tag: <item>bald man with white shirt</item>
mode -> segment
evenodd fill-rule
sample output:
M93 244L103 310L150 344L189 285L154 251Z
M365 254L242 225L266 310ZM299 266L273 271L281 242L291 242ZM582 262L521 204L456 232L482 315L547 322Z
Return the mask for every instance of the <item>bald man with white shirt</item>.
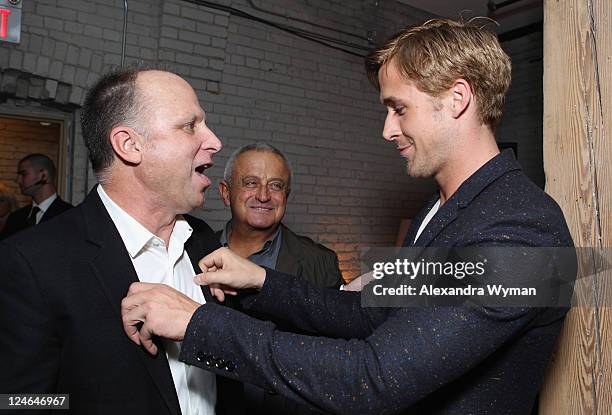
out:
M36 234L28 230L1 245L0 274L0 365L3 369L0 388L3 393L70 393L70 408L74 413L105 414L113 413L207 415L242 412L237 399L222 399L223 380L218 385L216 375L178 361L182 343L172 339L155 341L163 352L153 358L125 337L121 324L120 303L132 282L164 283L200 304L213 301L208 289L203 290L192 281L199 270L197 261L203 252L211 252L220 245L208 224L185 214L204 204L204 193L211 183L205 172L213 163L212 158L221 148L221 142L206 124L206 116L193 89L184 79L170 72L130 68L105 75L88 93L82 113L82 127L92 166L99 182L83 203L58 219L38 228Z

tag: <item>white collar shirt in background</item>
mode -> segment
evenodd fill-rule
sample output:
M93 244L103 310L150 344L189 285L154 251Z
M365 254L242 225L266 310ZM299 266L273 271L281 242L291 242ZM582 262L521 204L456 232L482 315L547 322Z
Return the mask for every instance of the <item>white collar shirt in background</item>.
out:
M52 203L56 200L58 196L56 192L53 195L43 201L39 204L35 203L37 202L32 201L32 208L37 207L40 209L36 214L36 224L39 224L43 216L46 212Z

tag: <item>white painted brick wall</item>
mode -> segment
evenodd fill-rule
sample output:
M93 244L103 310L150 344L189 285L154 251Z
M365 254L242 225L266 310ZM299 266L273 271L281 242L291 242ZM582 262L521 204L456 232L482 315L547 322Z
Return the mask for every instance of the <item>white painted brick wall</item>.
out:
M357 275L359 247L394 243L400 219L412 216L428 196L432 184L409 180L405 175L405 166L392 146L381 139L383 112L374 89L366 79L362 59L322 46L268 26L223 12L177 0L129 1L126 59L128 63L140 60L167 63L194 86L207 113L209 126L222 138L224 147L211 171L214 185L208 192L205 207L195 213L219 230L229 218L229 212L220 201L216 187L228 155L237 147L255 141L267 141L283 150L294 166L295 180L284 222L297 232L308 235L336 250L346 278ZM0 108L37 106L47 98L63 105L63 112L78 111L86 90L101 74L120 62L123 21L123 0L24 0L22 41L20 45L0 45L1 89L15 95ZM389 2L325 0L252 0L256 6L280 14L363 36L369 33L381 40L409 23L425 20L428 16L395 2ZM533 79L533 63L514 62L517 79L508 102L509 113L499 130L503 140L512 141L518 136L542 140L530 117L532 108L525 109L524 100L539 99ZM78 123L74 126L76 139L72 164L73 202L79 202L96 181L87 163ZM218 1L275 22L367 45L366 41L348 35L254 10L247 0ZM520 59L532 60L531 42L542 41L538 39L516 40L505 46ZM519 148L521 161L528 162L529 147L521 141ZM20 76L4 70L9 68L20 71ZM520 129L514 118L520 119Z

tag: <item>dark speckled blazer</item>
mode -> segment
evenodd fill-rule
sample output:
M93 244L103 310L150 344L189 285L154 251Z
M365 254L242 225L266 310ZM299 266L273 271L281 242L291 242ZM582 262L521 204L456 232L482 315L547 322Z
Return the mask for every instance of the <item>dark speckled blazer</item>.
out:
M188 327L181 358L187 362L235 379L260 385L287 397L327 412L349 414L529 414L567 310L559 308L430 307L426 308L361 308L359 294L316 288L297 278L267 270L267 279L261 291L241 300L247 309L266 313L313 335L300 335L278 330L274 323L260 321L216 304L207 304L198 309ZM509 152L504 152L491 160L470 177L442 207L429 224L418 241L418 245L448 247L481 246L573 246L562 212L556 203L527 178ZM406 241L412 241L422 219L434 202L434 198L412 224Z
M337 256L335 252L307 237L296 234L283 224L281 224L282 242L275 269L280 272L290 274L305 279L315 286L321 287L338 288L342 282L342 275L339 269ZM294 400L285 398L271 390L264 391L260 387L258 391L247 385L247 392L245 396L245 404L249 409L249 415L310 415L318 413L306 406L300 405ZM255 315L265 320L266 315ZM222 231L218 231L216 234L220 239Z

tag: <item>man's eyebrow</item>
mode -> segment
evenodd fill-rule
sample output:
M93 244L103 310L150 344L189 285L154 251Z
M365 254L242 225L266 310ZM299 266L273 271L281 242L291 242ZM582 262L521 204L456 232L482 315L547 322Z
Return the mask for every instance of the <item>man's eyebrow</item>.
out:
M393 106L399 100L397 97L393 96L389 96L387 97L386 97L381 100L382 104L389 106Z
M198 120L199 118L199 114L193 113L194 114L187 115L179 122L176 124L179 126L183 126L188 124L193 123L195 124Z
M180 117L176 119L176 125L180 127L181 127L195 120L195 116L186 114L186 115Z

